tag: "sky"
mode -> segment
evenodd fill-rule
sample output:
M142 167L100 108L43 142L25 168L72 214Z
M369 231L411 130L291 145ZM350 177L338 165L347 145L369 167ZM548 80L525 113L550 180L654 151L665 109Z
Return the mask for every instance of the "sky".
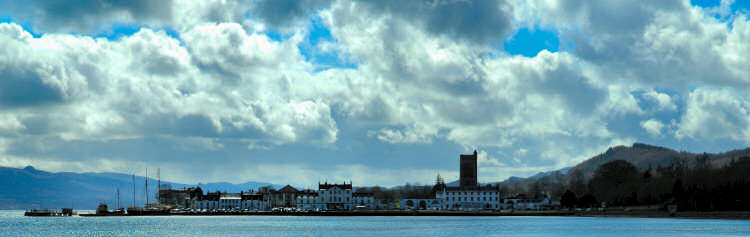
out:
M163 179L186 183L261 181L314 188L317 182L353 182L355 186L432 183L438 173L447 180L458 180L459 154L479 151L479 182L501 181L510 176L526 176L571 166L615 146L640 142L693 152L720 152L750 146L750 1L672 0L635 1L627 0L497 0L475 1L450 0L408 1L279 0L127 1L105 0L54 1L37 0L0 0L0 166L21 167L28 165L50 171L138 173L159 168Z

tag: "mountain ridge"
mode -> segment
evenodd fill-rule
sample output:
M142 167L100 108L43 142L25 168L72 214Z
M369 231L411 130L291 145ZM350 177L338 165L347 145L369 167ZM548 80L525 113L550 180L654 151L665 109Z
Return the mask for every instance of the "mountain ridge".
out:
M120 207L132 206L134 201L133 196L133 176L128 174L106 172L102 173L86 172L82 173L66 172L50 172L38 170L31 166L22 168L0 167L0 209L19 209L71 207L75 209L95 209L100 202L106 202L112 207L116 207L117 192L118 186L120 190ZM169 185L173 188L194 187L199 186L206 191L218 191L239 192L270 185L277 189L284 186L270 183L250 181L236 184L225 182L217 182L198 185L177 183L164 180L160 183ZM135 176L135 205L143 205L146 199L145 188L145 178L141 176ZM157 180L149 177L149 202L156 201L157 185Z

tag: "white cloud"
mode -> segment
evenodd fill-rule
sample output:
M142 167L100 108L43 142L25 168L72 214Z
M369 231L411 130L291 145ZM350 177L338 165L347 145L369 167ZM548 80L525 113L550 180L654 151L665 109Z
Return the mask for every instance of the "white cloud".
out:
M654 137L662 137L662 131L665 126L661 121L654 119L648 119L650 120L645 120L640 122L641 127L649 134Z
M707 89L699 88L689 94L686 104L687 110L681 117L675 135L677 139L692 138L698 140L705 140L712 141L718 139L726 139L742 141L746 143L750 141L750 102L739 97L734 90L726 89Z
M5 116L21 115L19 129L34 121L49 129L40 135L58 136L68 140L87 139L113 139L159 135L238 138L262 140L278 143L308 141L322 145L328 145L336 141L337 129L328 104L317 99L297 95L294 81L308 77L310 68L292 42L276 43L262 35L247 33L234 23L201 26L182 34L185 45L161 31L143 30L115 42L83 36L45 35L40 38L33 38L17 25L2 23L0 27L0 41L9 46L0 51L5 66L1 69L10 79L4 83L31 84L37 87L20 87L29 90L21 93L47 93L51 95L32 102L4 100L18 109L1 113ZM40 102L51 106L35 107Z
M483 150L484 177L501 178L510 173L569 166L614 145L621 145L639 139L624 129L640 125L649 136L663 138L674 130L676 139L749 141L748 102L743 97L750 83L750 22L744 14L727 12L728 0L717 9L692 8L687 0L636 2L621 0L604 2L568 0L496 1L379 2L323 1L297 2L285 9L280 1L169 1L150 11L136 11L140 5L118 5L110 9L87 8L57 16L39 15L49 9L13 11L13 19L28 19L42 37L35 38L16 23L0 23L0 125L0 135L8 155L22 156L41 149L49 154L62 144L86 141L114 142L164 137L178 141L175 150L223 152L236 143L253 152L309 145L335 153L343 135L364 147L372 140L380 145L423 145L451 143L461 147L478 147L500 151L493 158ZM540 51L535 57L510 56L497 47L508 33L523 27L540 28L559 33L558 39L574 46L565 52ZM356 154L339 167L316 171L315 160L301 162L294 167L302 174L294 177L307 181L321 172L337 173L337 178L360 175L389 184L395 179L370 177L364 171L377 164L377 154ZM319 19L331 34L315 47L354 67L319 66L300 45L311 44L310 18ZM87 33L105 31L115 22L145 26L137 33L114 40L58 32ZM248 168L268 177L285 166L268 159L262 169ZM128 154L114 154L104 158L119 162L134 158ZM4 163L41 162L37 157L20 157ZM405 168L419 173L419 179L435 176L427 169ZM61 160L84 163L74 157L57 157ZM59 138L60 145L39 145ZM678 122L666 126L662 121L679 118ZM278 39L264 33L282 31ZM177 39L161 29L176 30ZM217 161L229 161L233 155L224 155ZM388 174L404 171L378 168ZM344 168L362 171L345 175ZM21 144L30 149L13 148L11 144ZM656 113L672 118L649 118ZM92 170L95 166L69 166ZM215 174L224 178L233 174Z
M664 93L660 93L653 90L650 90L643 94L644 98L656 104L656 110L659 111L673 111L677 110L677 107L674 103L672 99L668 94Z

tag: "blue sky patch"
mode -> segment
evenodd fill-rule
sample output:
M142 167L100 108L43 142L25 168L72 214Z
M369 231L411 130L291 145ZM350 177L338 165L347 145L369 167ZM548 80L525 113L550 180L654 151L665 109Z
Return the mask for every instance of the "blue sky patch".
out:
M506 38L503 45L505 51L512 55L522 55L528 57L534 57L541 51L546 49L551 52L557 52L560 44L557 33L552 31L547 31L539 29L531 30L528 28L522 28L516 32L513 36Z
M130 36L138 32L143 28L149 28L155 31L163 30L167 35L179 41L182 46L182 41L180 41L180 37L178 32L170 27L158 28L151 28L147 26L138 24L126 23L114 23L109 30L97 33L98 34L88 35L95 38L103 37L109 40L116 40L122 37Z
M322 42L334 42L336 41L331 34L330 30L325 25L319 17L313 17L310 21L310 32L305 42L300 43L298 47L302 55L305 56L306 60L312 63L316 66L316 71L324 70L330 68L355 68L357 64L342 61L337 52L327 51L329 52L323 52L319 46Z
M730 8L733 13L740 12L744 13L745 14L750 14L750 1L746 0L735 0L735 1L730 7ZM721 5L721 1L719 0L690 0L690 4L693 6L698 6L704 8L706 8L717 7Z
M33 28L29 22L21 23L17 22L12 19L12 17L0 15L0 23L15 23L19 25L26 31L31 34L34 38L38 38L42 36L42 34L34 32L33 29Z

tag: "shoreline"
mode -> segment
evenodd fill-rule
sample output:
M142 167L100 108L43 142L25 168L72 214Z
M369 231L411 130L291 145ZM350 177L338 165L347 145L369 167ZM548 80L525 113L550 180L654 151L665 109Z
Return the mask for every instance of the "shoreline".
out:
M712 219L735 220L750 220L750 212L742 211L728 211L706 212L676 212L672 214L665 211L633 211L629 212L619 211L600 211L598 212L575 212L573 216L582 217L590 217L613 218L667 218L690 219Z
M527 211L505 212L472 212L450 211L420 211L398 210L390 210L388 211L336 211L314 212L227 212L205 213L174 213L152 216L549 216L572 217L622 218L666 218L689 219L712 219L735 220L750 220L750 212L735 211L721 212L678 212L671 214L665 211L633 211L629 212L621 211L593 211L589 212L583 211ZM132 216L145 216L143 215L123 215L127 217ZM105 216L86 216L89 217L107 217Z

